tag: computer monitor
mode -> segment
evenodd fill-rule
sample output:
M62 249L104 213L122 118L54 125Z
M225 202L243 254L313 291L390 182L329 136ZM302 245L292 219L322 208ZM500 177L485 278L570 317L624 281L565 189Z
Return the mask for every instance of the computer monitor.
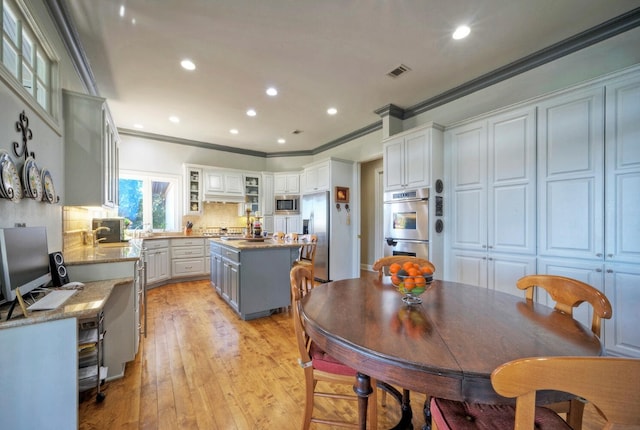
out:
M16 297L16 288L23 295L37 288L47 284L51 281L46 227L18 227L0 229L0 281L2 294L5 301L14 301Z

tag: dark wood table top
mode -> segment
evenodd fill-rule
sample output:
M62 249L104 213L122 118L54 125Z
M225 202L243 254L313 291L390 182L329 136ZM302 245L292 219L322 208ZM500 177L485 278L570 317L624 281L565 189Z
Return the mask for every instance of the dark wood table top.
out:
M381 280L366 277L328 283L316 287L302 301L302 313L308 333L317 344L334 357L368 376L415 391L453 400L492 402L504 402L491 387L490 374L498 365L518 358L540 356L597 356L604 352L599 339L571 317L539 304L527 303L526 298L468 285L435 280L422 296L423 303L408 307L401 301L401 296L390 283L388 277Z

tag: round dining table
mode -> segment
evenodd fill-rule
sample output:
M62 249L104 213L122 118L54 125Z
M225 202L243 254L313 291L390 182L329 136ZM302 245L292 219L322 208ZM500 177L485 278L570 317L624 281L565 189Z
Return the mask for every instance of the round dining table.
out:
M597 336L570 316L543 305L525 300L523 293L514 287L514 295L454 282L434 280L421 296L422 304L405 305L400 294L387 278L366 277L335 281L317 286L301 300L301 315L305 322L305 329L314 342L333 357L358 371L353 388L359 396L359 412L360 428L365 429L367 398L371 391L369 377L413 391L451 400L487 403L511 402L493 391L490 378L492 371L501 364L518 358L550 356L597 356L603 353L602 344ZM558 400L557 393L548 393L546 402ZM544 393L537 398L545 401Z

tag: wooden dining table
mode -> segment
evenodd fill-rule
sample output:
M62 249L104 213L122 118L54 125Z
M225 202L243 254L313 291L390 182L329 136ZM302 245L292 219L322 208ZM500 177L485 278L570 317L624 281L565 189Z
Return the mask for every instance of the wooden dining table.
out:
M317 286L301 300L301 313L308 335L326 352L358 372L353 388L359 396L359 412L360 428L364 429L366 424L367 397L371 392L369 377L413 391L452 400L488 403L511 402L493 391L490 378L492 371L501 364L518 358L544 356L599 356L604 352L598 337L570 316L540 304L527 301L522 293L513 286L515 295L449 281L434 280L421 296L422 304L407 306L388 278L362 277L331 282ZM538 397L541 402L558 401L558 393L547 392Z

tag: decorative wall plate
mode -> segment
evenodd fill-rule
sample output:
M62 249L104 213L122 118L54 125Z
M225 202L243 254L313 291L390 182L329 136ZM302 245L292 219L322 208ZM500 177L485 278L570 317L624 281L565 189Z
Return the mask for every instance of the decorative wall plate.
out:
M13 161L7 151L0 150L0 192L4 198L6 198L16 202L22 199L23 195L22 186L18 172L18 171Z
M58 199L55 191L55 187L50 173L48 169L44 168L42 169L41 178L43 187L44 199L45 200L50 203L57 203Z
M23 183L26 194L26 196L32 198L37 201L41 201L43 197L43 191L42 178L34 159L32 157L28 157L24 163L22 175Z

